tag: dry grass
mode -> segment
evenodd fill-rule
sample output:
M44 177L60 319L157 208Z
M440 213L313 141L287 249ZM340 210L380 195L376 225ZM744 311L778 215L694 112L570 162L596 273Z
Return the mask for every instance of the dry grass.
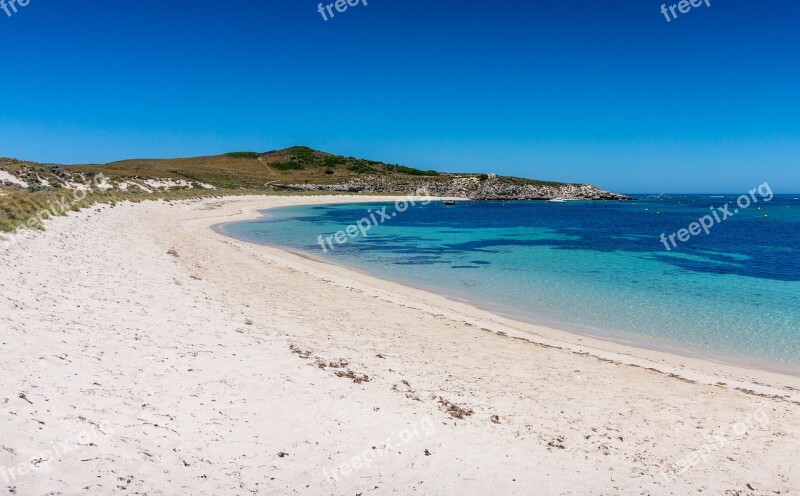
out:
M91 165L69 166L68 170L76 172L101 173L122 179L129 178L164 178L181 179L211 184L217 187L231 189L241 188L256 189L265 188L274 183L299 183L332 184L369 173L405 177L414 176L436 178L438 173L431 171L422 171L398 165L330 154L305 147L293 147L287 149L263 153L249 152L238 152L214 156L171 159L141 159L120 161L102 165Z
M62 189L51 191L42 191L31 193L21 189L5 189L0 196L0 231L7 232L12 232L20 228L44 228L38 220L65 214L70 211L76 211L97 204L114 204L125 201L138 202L149 200L182 200L216 196L248 194L253 192L241 190L230 191L216 190L196 190L186 189L155 193L128 193L116 190L105 192L92 192L82 198L74 196L74 191Z

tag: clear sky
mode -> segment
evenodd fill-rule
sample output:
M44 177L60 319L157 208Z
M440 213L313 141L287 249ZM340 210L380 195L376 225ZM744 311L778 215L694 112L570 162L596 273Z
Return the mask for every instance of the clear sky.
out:
M800 3L796 0L711 0L667 23L660 0L525 0L484 2L445 0L368 0L324 22L314 0L186 0L121 2L117 0L31 0L10 17L0 10L0 73L3 79L0 101L0 156L59 163L105 162L124 158L192 156L239 150L263 151L299 144L337 153L439 170L493 172L544 179L585 182L622 192L744 192L767 180L776 192L800 193Z

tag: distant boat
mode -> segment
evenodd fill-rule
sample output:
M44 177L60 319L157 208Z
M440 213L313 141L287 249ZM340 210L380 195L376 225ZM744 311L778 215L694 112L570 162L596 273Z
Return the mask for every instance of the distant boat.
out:
M566 202L566 200L560 197L557 198L549 200L549 202L564 203Z
M457 205L457 202L453 200L444 200L444 205L453 206L453 205Z

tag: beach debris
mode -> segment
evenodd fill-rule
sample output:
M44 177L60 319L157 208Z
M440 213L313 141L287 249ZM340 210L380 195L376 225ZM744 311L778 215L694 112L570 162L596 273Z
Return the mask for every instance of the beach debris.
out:
M431 456L430 450L426 449L424 451L425 456Z
M327 362L319 358L316 359L315 365L324 370L327 368L342 369L346 368L349 364L349 362L343 359L339 359L338 361L329 361Z
M420 397L416 393L412 386L407 380L403 379L401 382L401 384L406 387L402 388L397 384L393 384L391 387L391 390L397 392L405 394L406 398L411 399L417 401L422 401Z
M354 383L359 384L365 382L369 382L370 380L369 376L365 374L357 374L350 370L343 371L339 370L334 374L338 377L351 379Z
M28 399L27 395L24 393L19 393L18 396L21 399L27 402L32 405L33 405L33 402Z
M668 377L675 379L691 384L698 384L698 382L694 380L691 380L673 373L668 373Z
M558 436L555 438L550 440L547 444L548 447L553 448L561 449L565 449L565 445L564 444L565 438L562 436Z
M131 484L133 480L132 476L128 477L119 477L116 479L122 483L116 486L116 487L122 490L127 490L127 487Z
M281 458L288 456L289 456L289 453L282 451L278 453L277 456Z
M315 365L323 370L325 370L329 368L334 369L343 369L347 367L351 363L346 360L340 358L340 359L334 362L326 361L318 357L314 362L314 366Z
M456 404L449 401L440 396L438 399L439 404L443 407L445 412L455 418L460 419L473 415L473 410Z
M499 424L500 422L500 417L497 415L494 415L490 416L490 421L496 424Z
M290 351L304 359L309 359L311 356L312 352L309 350L304 351L300 349L300 348L293 344L291 345L290 346Z
M351 379L354 383L359 384L366 382L370 382L370 377L366 374L356 373L346 368L350 365L348 361L344 359L339 359L335 361L327 360L323 359L318 356L314 356L315 362L312 364L322 370L332 369L336 369L335 375L339 377ZM290 346L290 351L304 359L308 359L312 358L312 351L304 351L292 343Z
M175 249L171 249L169 250L168 250L167 254L177 258L179 257L179 255Z

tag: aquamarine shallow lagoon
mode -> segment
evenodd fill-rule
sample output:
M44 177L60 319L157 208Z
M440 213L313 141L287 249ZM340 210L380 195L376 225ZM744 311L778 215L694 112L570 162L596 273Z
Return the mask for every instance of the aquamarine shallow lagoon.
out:
M463 202L451 207L438 202L413 207L370 229L366 237L358 236L323 252L317 237L332 235L383 207L393 213L394 204L352 204L280 208L270 210L259 220L224 225L223 232L242 240L276 246L364 270L375 275L457 298L520 319L658 349L666 349L800 373L800 200L795 196L776 196L766 204L763 200L713 227L709 235L701 234L667 252L659 235L674 233L728 202L733 204L738 196L688 195L649 197L630 202Z

